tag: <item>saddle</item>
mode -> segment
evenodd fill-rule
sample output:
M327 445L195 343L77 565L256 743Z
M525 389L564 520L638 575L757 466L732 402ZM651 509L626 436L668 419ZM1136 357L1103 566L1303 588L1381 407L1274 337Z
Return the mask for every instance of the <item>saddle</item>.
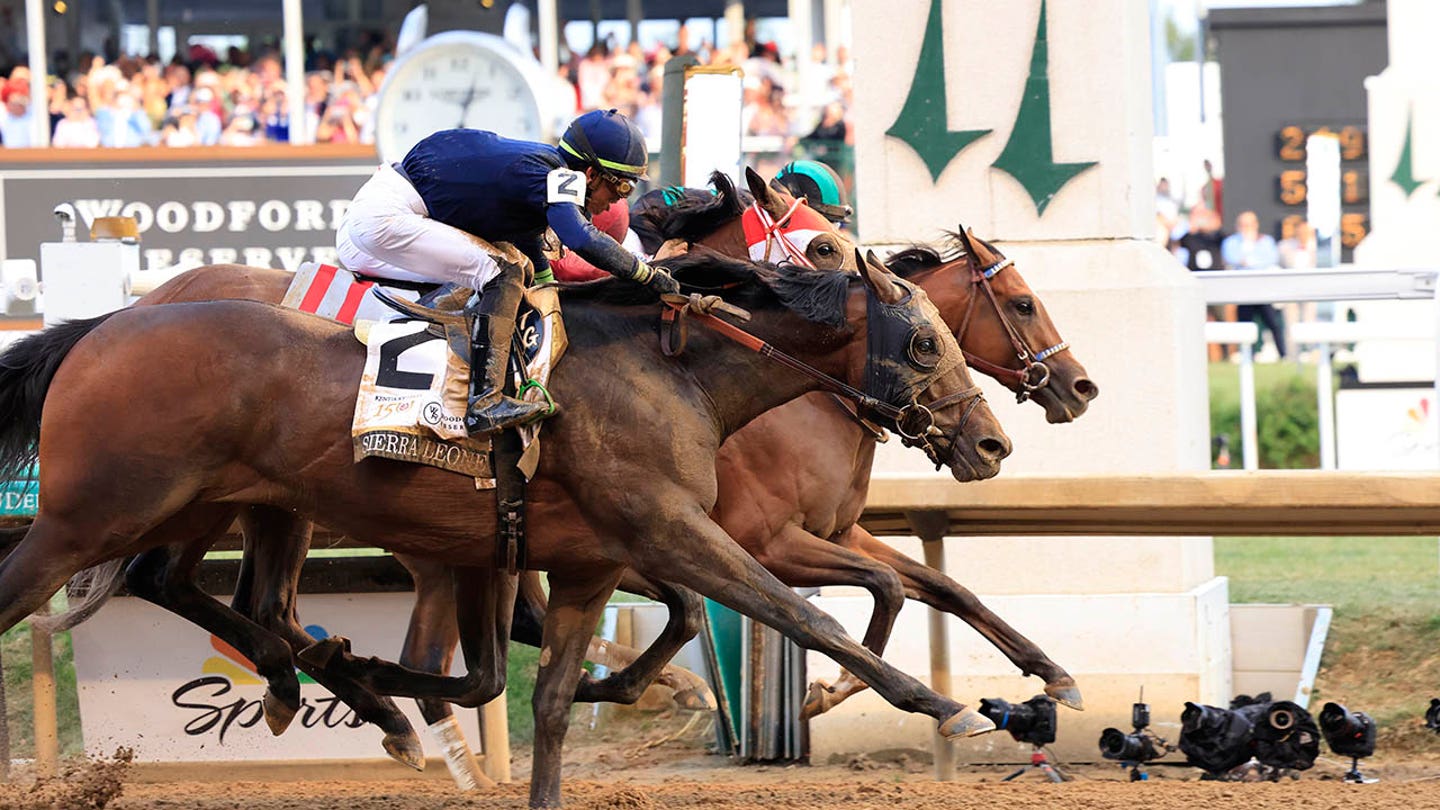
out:
M463 423L469 389L469 329L463 310L474 291L451 284L421 284L360 277L336 266L308 263L300 268L281 305L352 324L357 340L367 346L367 360L358 388L352 435L355 462L373 456L429 465L475 478L477 489L493 489L496 477L490 437L469 437ZM567 345L557 291L551 287L528 290L519 311L511 367L520 397L548 401L545 385ZM539 423L519 430L523 450L517 464L528 480L538 460ZM529 263L513 246L502 243L493 251L514 262Z

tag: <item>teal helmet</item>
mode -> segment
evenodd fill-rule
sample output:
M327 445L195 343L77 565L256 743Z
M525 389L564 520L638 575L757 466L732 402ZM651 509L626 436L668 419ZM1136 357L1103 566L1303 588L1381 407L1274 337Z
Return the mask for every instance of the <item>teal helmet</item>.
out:
M772 188L783 190L795 197L805 199L812 208L836 225L843 224L854 212L849 204L843 183L837 173L824 163L810 160L798 160L784 164L771 183Z
M636 180L645 178L648 159L648 147L644 136L636 124L615 109L589 111L574 120L561 138L559 146L567 161L574 168L592 167L625 179Z

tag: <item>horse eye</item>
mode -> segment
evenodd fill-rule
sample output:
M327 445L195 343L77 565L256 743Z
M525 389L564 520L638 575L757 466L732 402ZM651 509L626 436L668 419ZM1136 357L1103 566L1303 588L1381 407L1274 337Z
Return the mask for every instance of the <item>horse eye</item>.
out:
M824 256L828 256L834 254L836 249L833 245L827 242L822 242L817 245L816 250L819 255Z
M937 344L933 339L925 338L917 342L917 348L921 353L931 354L937 352Z
M1027 316L1035 315L1035 307L1033 301L1028 298L1015 299L1013 306L1020 315Z

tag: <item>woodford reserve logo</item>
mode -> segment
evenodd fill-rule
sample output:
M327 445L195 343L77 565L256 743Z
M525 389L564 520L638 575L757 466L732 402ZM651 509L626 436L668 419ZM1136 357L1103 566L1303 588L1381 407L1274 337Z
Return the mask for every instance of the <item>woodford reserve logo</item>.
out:
M187 713L188 719L183 727L184 734L195 737L212 736L217 744L224 744L231 730L252 728L263 721L262 693L254 693L254 698L239 694L238 686L265 686L253 663L224 641L212 635L209 642L219 655L208 657L201 666L202 675L179 686L171 695L172 704ZM300 710L293 721L304 728L358 728L365 723L336 697L327 693L317 697L302 696ZM305 630L318 640L328 637L327 630L317 625L310 625ZM314 680L302 672L297 672L300 684L315 684ZM269 730L265 727L265 737L270 737Z
M97 217L126 216L135 218L141 236L142 260L146 269L159 269L178 264L188 266L235 263L256 266L276 266L294 272L303 261L336 264L334 235L351 199L269 199L170 201L156 203L118 198L81 198L73 201L78 214L87 226ZM284 234L296 241L302 236L313 236L306 245L179 247L146 247L146 235L158 233L203 237L202 241L213 243L218 235L257 233Z

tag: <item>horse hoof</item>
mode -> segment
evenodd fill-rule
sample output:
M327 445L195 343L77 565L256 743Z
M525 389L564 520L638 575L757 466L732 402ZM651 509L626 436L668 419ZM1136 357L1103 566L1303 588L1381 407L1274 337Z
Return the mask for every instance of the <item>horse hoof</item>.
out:
M703 685L675 692L672 699L677 707L684 710L710 712L717 710L718 703L713 693L708 686Z
M1084 711L1084 705L1080 690L1069 677L1053 683L1047 683L1044 690L1046 694L1059 703L1077 711Z
M330 636L315 643L299 651L296 656L300 661L318 669L325 669L337 654L350 652L350 643L347 638L340 636Z
M425 756L419 736L412 730L402 733L389 733L384 736L382 743L383 748L390 757L403 764L417 771L423 771L425 767Z
M972 737L992 731L996 729L995 724L987 718L971 709L965 708L940 724L938 731L948 739L964 737Z
M294 707L287 704L267 689L262 698L262 707L265 720L273 735L278 736L284 732L292 722L298 711L298 706Z
M834 706L833 702L835 690L833 686L822 681L817 681L810 684L807 696L802 708L802 719L809 720L826 712Z

